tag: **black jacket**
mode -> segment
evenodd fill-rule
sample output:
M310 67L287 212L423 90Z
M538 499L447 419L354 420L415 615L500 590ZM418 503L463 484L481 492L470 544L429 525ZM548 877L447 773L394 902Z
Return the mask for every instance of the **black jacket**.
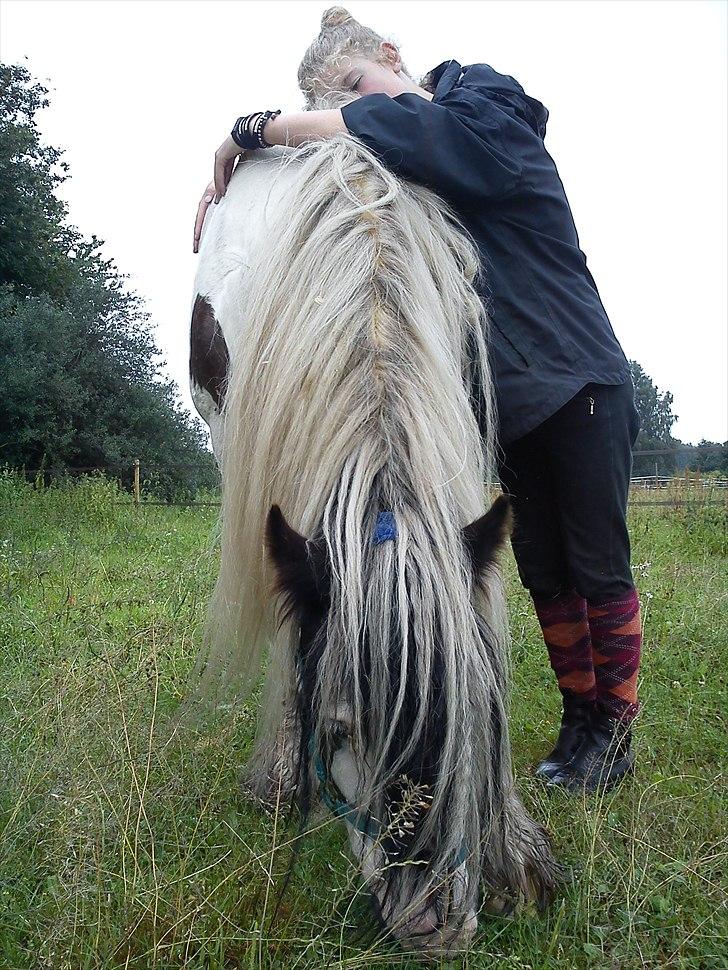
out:
M449 59L430 72L437 84L431 101L413 93L363 95L341 109L347 129L362 140L391 171L432 188L450 203L478 246L482 271L477 287L491 319L490 352L496 388L501 440L507 442L522 436L547 419L587 383L620 384L629 379L629 365L613 331L579 242L572 215L557 169L543 143L548 112L540 102L527 96L518 82L482 63L464 67Z

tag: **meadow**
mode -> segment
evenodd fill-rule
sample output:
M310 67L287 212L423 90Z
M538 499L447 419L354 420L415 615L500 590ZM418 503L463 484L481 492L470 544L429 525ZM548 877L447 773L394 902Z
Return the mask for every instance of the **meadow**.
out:
M216 572L216 509L135 506L112 482L91 478L66 486L38 489L10 475L0 475L0 962L2 970L108 968L358 968L419 966L413 957L371 935L368 904L351 864L342 827L324 815L300 846L282 813L266 812L244 800L239 779L254 730L255 704L233 713L213 730L182 736L169 732L199 641L206 604ZM726 867L726 733L728 650L727 534L724 506L697 505L631 509L634 573L642 595L645 640L635 779L609 795L591 799L546 793L529 773L555 732L560 704L532 610L506 556L513 645L511 736L519 787L532 813L548 827L570 880L546 914L525 911L516 920L483 916L473 952L453 966L468 968L706 968L728 967ZM297 856L286 892L278 899L296 846Z

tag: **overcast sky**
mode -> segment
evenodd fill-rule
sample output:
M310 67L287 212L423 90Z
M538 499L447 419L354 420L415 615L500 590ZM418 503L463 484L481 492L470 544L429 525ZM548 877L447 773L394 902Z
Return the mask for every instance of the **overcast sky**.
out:
M546 146L556 163L573 211L582 246L616 333L629 357L638 360L661 388L675 393L676 435L686 441L728 438L726 235L726 2L639 0L512 0L508 2L355 2L345 4L354 16L398 44L408 69L417 76L449 57L463 64L483 62L515 78L550 110ZM326 2L227 2L163 0L0 0L0 56L5 63L26 61L32 73L51 88L52 105L37 118L45 140L64 149L72 177L62 190L73 224L106 240L105 250L148 303L169 368L188 406L187 367L189 315L196 258L190 248L197 201L211 176L213 156L237 116L261 108L301 109L295 74L302 53L317 33Z

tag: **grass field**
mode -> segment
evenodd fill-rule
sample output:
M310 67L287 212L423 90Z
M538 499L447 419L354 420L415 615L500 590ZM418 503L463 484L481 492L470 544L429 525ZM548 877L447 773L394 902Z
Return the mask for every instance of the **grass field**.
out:
M327 820L305 842L274 924L269 921L290 860L292 831L244 802L240 793L240 770L252 736L255 710L242 710L231 722L207 735L169 741L166 724L183 691L216 567L214 509L135 508L101 479L38 492L6 475L0 486L0 968L204 968L415 967L415 960L365 934L369 914L338 825ZM555 732L559 704L534 618L508 559L513 649L512 745L524 800L552 834L558 855L570 869L572 881L545 916L527 912L515 920L483 918L475 947L462 967L548 968L728 967L726 868L726 732L728 649L728 581L723 508L634 509L631 520L636 578L642 594L645 634L637 778L619 791L595 801L545 795L528 773Z

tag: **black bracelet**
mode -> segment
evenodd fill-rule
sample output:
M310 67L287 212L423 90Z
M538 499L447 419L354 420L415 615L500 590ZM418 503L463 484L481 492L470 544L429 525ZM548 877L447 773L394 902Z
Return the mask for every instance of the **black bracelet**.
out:
M252 136L249 130L248 124L253 115L247 115L238 118L231 132L231 136L237 145L244 149L253 148L257 147L257 142L252 140Z
M269 110L259 113L252 113L238 118L231 132L231 136L237 145L244 149L251 149L272 147L272 144L266 141L263 134L263 128L267 122L281 114L281 108L274 111ZM251 124L252 118L256 119Z

